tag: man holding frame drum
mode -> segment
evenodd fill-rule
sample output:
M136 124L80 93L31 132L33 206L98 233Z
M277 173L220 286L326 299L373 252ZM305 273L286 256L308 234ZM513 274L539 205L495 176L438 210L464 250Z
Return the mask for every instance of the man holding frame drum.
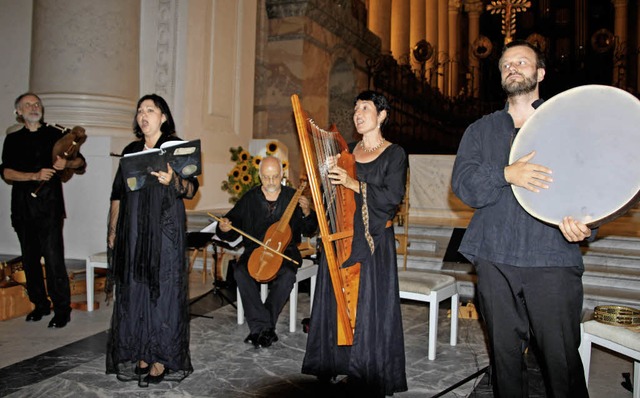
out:
M501 397L528 397L527 371L524 354L533 338L541 355L537 356L544 376L548 394L555 397L587 397L588 393L578 349L580 342L580 326L583 298L582 276L584 267L578 242L595 235L587 225L571 217L564 217L557 227L542 222L528 214L517 201L511 186L518 186L534 192L547 189L553 182L551 169L534 163L535 150L509 164L509 154L515 135L542 102L539 96L539 84L545 76L545 59L537 48L524 41L513 41L505 46L499 62L502 86L508 98L504 109L485 116L468 127L461 142L453 169L452 184L454 193L466 204L476 209L459 249L477 268L480 309L487 325L491 355L494 395Z

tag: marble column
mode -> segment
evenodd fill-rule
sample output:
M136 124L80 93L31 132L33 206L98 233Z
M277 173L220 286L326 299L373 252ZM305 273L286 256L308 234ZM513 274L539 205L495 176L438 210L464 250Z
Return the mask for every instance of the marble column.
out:
M34 0L31 63L30 90L40 94L46 107L47 119L70 125L97 126L113 130L113 134L123 133L130 134L132 118L139 89L139 44L140 2L128 0L84 0L80 2L73 0Z
M483 4L481 0L472 0L465 3L465 8L468 14L469 25L468 29L469 41L469 74L468 91L473 98L479 98L480 76L480 71L479 73L480 64L479 59L474 55L473 46L480 34L480 16L483 10Z
M426 0L426 5L425 9L426 17L426 25L425 29L427 42L429 42L435 50L437 50L438 40L438 0ZM428 62L426 66L427 70L427 80L431 83L432 79L436 81L435 77L435 73L437 66L437 52L434 52L434 54Z
M46 121L70 127L80 125L86 129L87 137L80 150L87 161L86 174L75 176L63 186L68 219L64 223L65 258L84 258L93 253L104 251L106 216L108 212L111 187L118 165L118 158L110 156L110 152L120 153L126 144L134 140L132 125L139 93L140 25L141 1L121 0L33 0L33 10L30 75L30 90L39 94L43 100Z
M390 40L391 36L391 0L370 0L368 14L368 28L381 39L381 54L389 54L391 50Z
M426 22L425 13L425 0L411 0L410 5L410 39L409 41L411 50L421 40L425 39L425 26ZM411 65L414 70L420 70L421 64L415 60L413 56L411 56Z
M615 38L614 59L613 81L613 85L622 88L626 88L626 56L625 58L628 43L627 38L628 0L612 0L614 7L615 14L614 19L614 34Z
M450 54L448 54L448 45L449 41L448 32L448 0L438 0L438 41L436 54L438 66L437 71L438 75L437 86L441 93L445 95L449 94L446 89L447 88L446 84L447 80L446 72L449 61Z
M393 56L399 64L405 64L409 62L409 36L410 14L409 0L392 0L391 27L391 51Z
M459 79L458 75L459 61L459 40L458 33L460 29L459 22L459 11L461 4L460 0L449 0L448 9L448 20L449 30L448 28L449 42L448 48L449 56L448 92L450 96L457 96L459 92Z

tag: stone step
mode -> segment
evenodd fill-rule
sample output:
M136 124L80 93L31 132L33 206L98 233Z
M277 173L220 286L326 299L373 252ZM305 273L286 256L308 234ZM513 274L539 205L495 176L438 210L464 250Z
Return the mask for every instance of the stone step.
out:
M637 252L640 256L640 239L634 237L612 236L607 236L605 237L599 238L594 241L587 244L588 249L620 250Z
M633 290L603 286L596 286L584 285L584 308L593 308L600 305L615 305L628 306L640 309L640 295L638 290Z
M453 228L449 227L433 226L409 225L408 232L410 236L427 236L432 238L437 237L443 237L450 238ZM394 227L394 232L397 234L404 234L404 226L396 225Z
M409 235L408 243L409 242L408 248L409 253L416 251L425 251L433 253L437 252L438 246L438 239L433 239L423 235Z
M407 269L421 270L428 271L440 270L442 267L442 258L437 256L433 256L433 252L425 251L410 251L407 257ZM399 269L402 269L404 265L404 255L397 255L397 265Z
M585 266L585 271L582 278L585 285L603 286L616 287L635 290L638 291L640 297L640 268L636 269L632 268L607 266L587 264Z
M599 250L597 251L590 251L583 254L583 260L586 265L598 265L616 267L622 267L640 270L640 255L631 252L627 254L618 250L614 251Z
M210 216L204 211L187 211L187 231L199 231L209 225L213 222Z

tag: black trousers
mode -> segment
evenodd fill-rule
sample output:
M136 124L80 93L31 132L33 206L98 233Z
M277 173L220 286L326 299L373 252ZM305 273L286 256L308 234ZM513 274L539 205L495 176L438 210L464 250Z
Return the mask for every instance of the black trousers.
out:
M284 261L273 281L269 282L269 292L266 300L263 304L260 297L260 286L249 273L247 263L237 263L234 267L234 276L238 286L240 293L246 318L251 334L258 333L271 328L275 329L278 317L288 299L296 279L297 268L287 261Z
M53 302L55 312L64 314L71 312L70 301L70 286L64 258L63 227L64 220L60 218L46 218L21 222L14 226L21 245L23 268L25 272L28 293L30 301L38 308L49 308L50 304L47 293ZM46 277L46 290L41 263L41 257L44 257Z
M518 267L477 259L478 291L481 312L487 324L493 371L494 396L505 398L528 396L528 380L524 352L533 336L539 350L538 358L545 381L548 397L588 397L582 362L578 350L580 343L580 325L583 301L582 270L577 267Z

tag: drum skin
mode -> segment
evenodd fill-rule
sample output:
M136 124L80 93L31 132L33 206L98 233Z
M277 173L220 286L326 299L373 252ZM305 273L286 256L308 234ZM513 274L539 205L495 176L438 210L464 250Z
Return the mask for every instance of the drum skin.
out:
M619 217L636 204L640 197L640 101L628 92L610 86L588 85L574 88L561 93L544 102L524 124L514 139L509 158L510 164L534 150L536 154L530 162L551 168L553 181L548 188L536 193L517 186L511 185L519 204L530 214L543 222L554 225L560 224L564 216L571 216L593 228Z

